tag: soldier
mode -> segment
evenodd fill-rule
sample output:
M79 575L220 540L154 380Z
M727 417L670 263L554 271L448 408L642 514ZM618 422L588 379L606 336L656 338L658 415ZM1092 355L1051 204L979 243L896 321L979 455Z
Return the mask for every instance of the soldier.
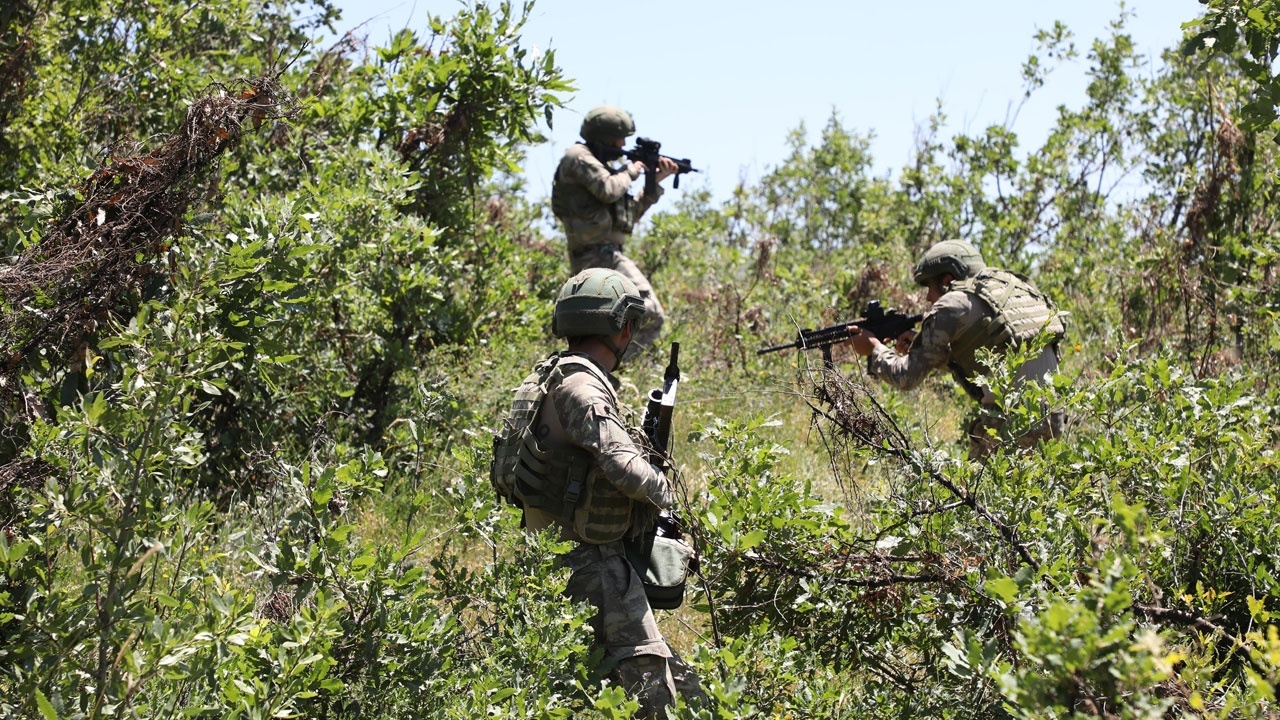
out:
M517 390L507 427L529 429L515 442L499 437L495 447L495 466L514 454L514 486L509 494L523 507L525 527L532 532L558 525L562 537L576 544L562 559L572 571L565 594L590 603L599 611L592 621L597 643L602 646L610 677L641 703L641 717L663 717L663 708L673 704L677 687L686 698L702 696L697 678L663 639L641 581L625 555L623 544L652 528L658 512L673 505L674 493L664 471L650 463L647 451L636 443L618 412L618 381L612 374L633 341L636 324L645 316L645 303L635 286L617 271L595 268L579 272L564 285L554 306L553 333L567 340L568 350L544 360ZM495 480L501 493L508 493L501 480Z
M892 350L870 333L857 333L851 340L856 353L868 357L868 373L904 390L916 387L931 370L946 366L957 381L983 409L968 428L972 457L981 457L992 449L1006 421L991 409L995 401L988 388L973 381L981 370L975 354L982 347L998 352L1030 341L1041 333L1049 333L1052 340L1036 355L1015 369L1016 380L1042 382L1059 367L1059 343L1066 329L1052 302L1026 278L1013 272L988 268L977 250L965 241L949 240L934 244L923 256L913 272L916 283L927 288L927 298L932 304L921 323L919 334L904 332ZM1062 412L1052 412L1040 423L1016 440L1021 446L1033 445L1038 439L1061 436L1065 422Z
M671 158L659 157L653 196L645 192L633 197L629 192L632 182L644 172L650 171L643 162L635 161L616 167L610 164L622 158L625 138L635 133L635 125L630 115L622 109L607 105L594 108L586 114L580 129L583 140L567 149L553 178L552 211L564 225L572 275L593 267L616 270L632 282L644 300L647 317L636 329L636 337L631 352L636 354L656 342L665 318L664 311L647 278L624 253L624 243L641 217L662 195L663 189L657 184L676 172L678 166Z

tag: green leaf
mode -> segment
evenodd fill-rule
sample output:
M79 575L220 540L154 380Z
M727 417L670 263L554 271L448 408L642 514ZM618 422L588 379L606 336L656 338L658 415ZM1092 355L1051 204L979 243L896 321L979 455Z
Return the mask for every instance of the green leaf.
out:
M318 488L312 492L312 500L315 506L326 506L332 497L334 492L333 488Z
M40 689L35 689L37 705L43 717L47 720L58 720L58 715L50 702L45 695Z
M1017 599L1019 590L1017 582L1011 578L1007 577L1000 577L985 581L984 588L987 593L1007 604L1011 604Z
M744 550L748 550L760 544L766 538L766 531L757 529L744 534L739 544L740 548Z
M276 280L265 280L262 287L263 292L284 292L296 287L298 283L290 281Z
M26 542L11 542L4 533L0 533L0 560L9 563L14 563L21 559L31 548L31 544Z
M86 396L82 401L82 408L90 425L96 426L99 420L109 407L104 394L100 392L92 395L92 400Z

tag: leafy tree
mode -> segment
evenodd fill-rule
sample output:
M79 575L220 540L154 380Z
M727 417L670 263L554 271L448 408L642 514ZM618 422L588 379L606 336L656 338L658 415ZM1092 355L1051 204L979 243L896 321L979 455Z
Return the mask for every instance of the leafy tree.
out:
M1251 131L1266 130L1274 125L1280 105L1280 86L1272 70L1280 44L1280 4L1270 0L1205 0L1206 13L1181 47L1184 54L1219 55L1230 59L1253 84L1255 93L1241 111L1245 127Z

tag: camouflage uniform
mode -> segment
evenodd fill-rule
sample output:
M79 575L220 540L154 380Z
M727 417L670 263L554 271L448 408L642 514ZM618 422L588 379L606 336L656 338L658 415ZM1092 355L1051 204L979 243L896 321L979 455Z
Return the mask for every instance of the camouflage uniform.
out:
M956 282L932 306L924 316L921 326L906 355L900 355L888 345L877 345L868 357L867 372L904 391L918 386L930 371L946 366L965 391L980 404L982 411L968 428L972 456L979 457L987 453L994 443L987 429L1003 430L1004 420L991 410L994 400L989 388L974 383L972 379L983 371L976 358L978 349L986 347L1000 353L1009 343L996 342L990 330L1000 316L989 304L972 291L971 281ZM1049 326L1059 332L1062 326L1050 304L1029 282L1005 271L985 270L978 277L995 278L1013 285L1016 298L1023 298L1023 325L1035 331ZM1055 341L1015 369L1015 380L1041 382L1059 367L1058 345ZM1060 436L1065 422L1062 413L1053 412L1042 422L1017 439L1019 445L1030 446L1040 439Z
M585 144L577 143L567 150L558 167L553 184L552 199L553 212L565 227L572 275L591 267L612 269L627 277L638 289L646 307L645 320L637 326L632 353L654 344L665 320L664 310L647 279L635 263L624 254L624 243L641 217L664 193L660 185L651 198L644 193L637 197L629 194L631 184L640 175L631 173L630 165L616 171L609 168Z
M535 433L541 446L552 455L568 456L585 452L593 459L580 504L571 523L560 523L562 536L578 544L562 560L573 570L565 593L574 599L591 603L599 611L592 621L598 643L604 648L606 668L612 666L610 676L641 703L641 717L662 717L662 708L673 704L677 688L686 698L702 694L695 676L662 638L639 577L625 558L622 540L638 534L651 525L656 511L671 507L675 497L665 475L648 462L646 451L636 444L618 413L617 379L589 358L570 353L563 356L535 422ZM526 528L536 531L558 523L550 514L526 507Z

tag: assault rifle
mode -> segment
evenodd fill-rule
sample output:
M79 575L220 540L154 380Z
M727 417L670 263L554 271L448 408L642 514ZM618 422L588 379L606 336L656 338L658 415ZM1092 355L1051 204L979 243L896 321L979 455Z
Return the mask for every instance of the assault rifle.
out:
M802 329L794 342L761 348L756 352L760 355L791 348L806 349L822 349L824 362L828 367L832 367L831 347L848 339L851 335L850 331L855 328L870 333L878 338L895 338L922 321L922 314L907 315L896 309L884 310L877 299L868 302L861 318L817 329Z
M660 157L667 157L676 163L677 169L673 181L673 187L678 188L681 173L701 172L691 166L691 160L687 158L679 159L661 155L660 150L661 144L657 141L646 138L637 138L635 148L628 150L623 150L623 154L630 160L643 162L647 166L645 185L645 193L650 196L656 191L657 181L656 174Z
M648 440L654 463L670 467L669 453L672 419L680 376L678 364L679 342L672 342L669 364L665 367L663 386L650 391L641 426L643 432ZM664 510L657 519L657 535L679 539L683 532L678 517Z

